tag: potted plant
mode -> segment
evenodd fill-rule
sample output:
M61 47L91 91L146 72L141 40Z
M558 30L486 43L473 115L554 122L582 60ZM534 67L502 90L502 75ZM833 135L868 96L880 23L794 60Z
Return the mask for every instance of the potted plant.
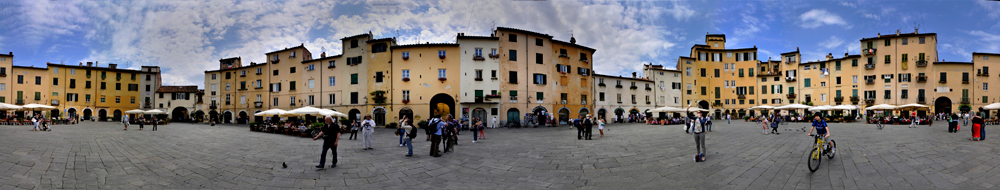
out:
M411 101L407 100L402 100L403 105L404 104L407 104Z
M408 77L406 77L401 80L405 82L411 81L410 80L410 78Z
M441 81L442 81L442 82L447 80L447 78L442 77L437 80Z
M623 86L619 84L614 87L618 88L622 88Z
M598 86L602 87L606 87L605 83L599 83Z

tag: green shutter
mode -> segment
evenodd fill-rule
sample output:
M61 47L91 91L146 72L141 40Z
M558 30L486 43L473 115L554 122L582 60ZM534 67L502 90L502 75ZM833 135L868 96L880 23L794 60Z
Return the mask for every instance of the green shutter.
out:
M811 87L811 79L809 78L805 78L804 81L804 87Z
M721 92L720 87L715 87L715 98L721 98ZM704 92L704 88L703 86L703 90Z
M754 75L754 69L752 68L750 68L748 73L750 77L753 77Z
M852 66L858 66L858 59L853 59L852 62Z
M536 95L536 99L539 100L543 100L544 98L544 93L542 92L537 92Z
M754 86L750 86L747 88L749 88L748 90L750 95L753 95L754 93Z
M739 69L739 77L744 77L744 70L743 69Z
M788 88L789 90L789 94L795 94L794 87L790 87Z
M858 96L858 89L852 89L852 96L856 96L854 97Z
M475 97L482 97L483 95L483 90L475 90Z
M768 92L767 85L762 85L761 87L762 91L761 94L768 94Z
M511 90L509 93L510 96L517 96L517 91L515 90Z
M836 90L836 96L834 97L841 97L841 90Z

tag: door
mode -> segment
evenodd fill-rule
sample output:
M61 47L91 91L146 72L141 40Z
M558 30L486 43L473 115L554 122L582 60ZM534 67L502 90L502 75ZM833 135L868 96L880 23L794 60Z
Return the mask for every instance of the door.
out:
M375 122L377 127L378 126L385 126L385 117L386 113L385 109L381 108L378 108L374 110L373 115L373 119Z
M507 115L507 122L514 122L519 123L520 121L519 116L520 118L519 110L515 108L512 108L508 110Z
M472 117L479 120L479 121L483 121L484 124L488 123L489 120L487 120L487 113L485 109L481 108L476 108L472 113Z

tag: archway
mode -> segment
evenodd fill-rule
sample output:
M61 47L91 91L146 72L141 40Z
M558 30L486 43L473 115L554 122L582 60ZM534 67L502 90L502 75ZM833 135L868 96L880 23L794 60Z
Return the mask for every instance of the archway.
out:
M120 121L122 120L122 116L123 112L121 110L117 110L117 109L113 111L113 118L114 116L113 120L116 121Z
M246 111L241 111L238 113L238 117L239 119L237 121L238 124L246 124L248 120L249 117Z
M225 112L224 110L222 117L223 121L220 123L230 123L232 122L233 114L231 111L227 110Z
M185 121L188 116L188 111L186 108L182 107L176 107L171 111L172 121Z
M67 112L68 116L71 118L77 119L78 115L77 114L77 109L75 108L68 108L66 112Z
M640 111L638 109L634 108L633 108L629 110L629 116L632 116L632 120L628 122L637 122L639 118L638 119Z
M416 122L414 116L413 118L413 113L412 109L408 108L403 108L399 111L398 116L400 118L404 118L402 117L408 118L415 123Z
M488 123L489 120L487 120L487 112L485 109L476 107L478 108L476 108L471 112L472 118L478 119L478 120L483 122L484 124Z
M602 108L600 108L597 113L598 116L602 119L608 120L607 119L606 117L607 113L606 109Z
M357 109L351 109L348 114L350 120L352 121L356 121L360 118L360 114L361 112Z
M706 109L706 110L710 109L709 107L709 103L707 101L703 100L699 102L698 105L699 108Z
M218 111L214 110L211 110L209 113L209 120L217 123L219 120L219 115Z
M520 121L519 116L520 118L520 114L518 109L516 108L509 108L507 112L507 122L512 122L519 123Z
M715 111L714 118L717 119L721 119L722 117L722 113L724 112L720 109L716 109Z
M205 112L204 112L201 110L196 110L192 116L195 121L199 121L199 122L203 120L204 118Z
M589 109L584 107L585 108L581 108L578 112L578 115L581 116L585 117L590 114Z
M372 117L377 126L385 126L385 119L387 111L383 108L379 107L380 108L375 108L372 113L373 113L373 117Z
M615 115L614 122L621 122L621 121L624 117L623 118L624 113L624 109L620 108L616 108L614 112Z
M549 114L546 108L542 106L538 106L534 108L532 112L532 116L534 117L534 121L538 124L543 124L547 123L548 119L548 114Z
M558 112L558 118L559 124L569 124L570 114L570 110L564 107L562 108L560 108Z
M98 119L103 121L107 121L106 119L108 115L107 110L105 109L100 109L98 112Z
M92 109L84 109L83 112L83 119L88 120L90 120L93 114L92 111L93 113Z
M433 96L430 101L430 113L434 115L438 115L442 116L449 115L455 116L454 111L455 105L455 101L453 97L447 94L440 93Z
M942 97L937 98L935 101L935 113L948 113L950 114L952 110L952 101L947 97L942 96Z

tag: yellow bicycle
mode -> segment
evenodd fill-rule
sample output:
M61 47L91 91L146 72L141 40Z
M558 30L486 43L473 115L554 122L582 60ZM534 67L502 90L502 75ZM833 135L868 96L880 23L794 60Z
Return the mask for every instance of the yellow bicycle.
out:
M819 167L823 155L826 155L829 159L833 159L835 155L836 151L836 142L831 139L828 146L826 145L821 135L817 134L813 135L815 139L815 143L809 155L808 160L809 170L814 173Z

